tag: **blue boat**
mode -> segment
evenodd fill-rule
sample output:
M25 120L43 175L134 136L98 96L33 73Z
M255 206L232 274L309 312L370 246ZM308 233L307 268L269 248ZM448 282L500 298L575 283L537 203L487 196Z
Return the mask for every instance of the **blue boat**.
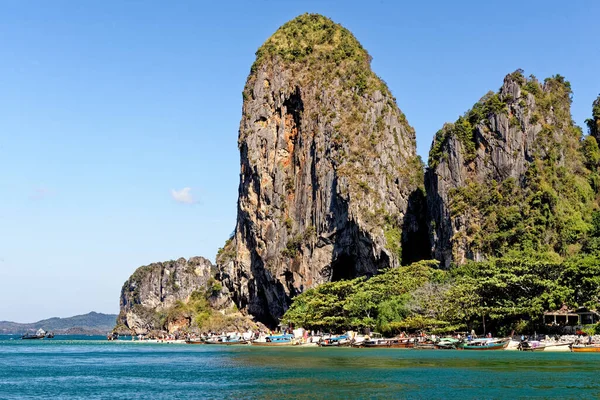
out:
M292 340L295 336L291 334L285 334L283 335L271 335L266 337L264 341L256 340L252 342L252 345L261 346L287 346L293 344Z

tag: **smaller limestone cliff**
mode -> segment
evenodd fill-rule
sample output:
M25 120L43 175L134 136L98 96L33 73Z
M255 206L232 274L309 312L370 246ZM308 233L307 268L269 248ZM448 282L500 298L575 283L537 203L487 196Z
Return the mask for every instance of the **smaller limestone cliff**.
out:
M124 284L121 292L120 311L117 321L116 331L139 334L146 334L159 331L178 332L191 330L229 328L228 324L235 320L234 329L242 329L252 325L251 321L245 319L238 314L218 281L214 280L215 268L210 261L202 257L193 257L188 260L181 258L175 261L159 262L138 268ZM207 326L216 322L218 326Z
M534 77L526 78L520 70L506 76L503 85L497 93L490 92L454 123L445 125L435 136L430 153L426 184L433 255L447 267L452 263L462 264L468 260L481 260L491 256L501 256L512 250L540 253L553 253L562 256L577 252L589 225L591 212L594 206L594 192L588 181L589 172L580 147L581 130L574 125L570 114L571 90L569 82L557 75L540 82Z

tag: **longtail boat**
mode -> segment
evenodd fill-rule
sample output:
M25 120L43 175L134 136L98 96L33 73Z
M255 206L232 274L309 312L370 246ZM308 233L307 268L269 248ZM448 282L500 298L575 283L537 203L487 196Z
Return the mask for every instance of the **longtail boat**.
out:
M414 343L411 339L407 338L392 338L390 339L374 339L366 341L362 344L363 347L374 348L410 348L414 347Z
M184 342L187 344L204 344L206 343L204 339L189 339Z
M226 345L233 345L248 344L248 340L246 340L242 338L236 337L232 337L223 336L216 338L212 339L208 339L204 341L204 344L211 345L211 344Z
M523 341L518 344L517 349L520 351L526 351L535 352L544 351L546 347L547 346L543 343L539 341Z
M430 341L425 341L427 342L418 342L414 343L414 347L415 349L426 350L436 349L436 345L434 342Z
M334 336L329 338L323 339L323 340L319 342L319 346L324 347L334 347L349 346L353 343L352 342L351 338L347 335L342 335L338 336Z
M293 345L292 339L294 338L294 335L288 334L282 335L275 335L267 336L264 341L260 340L256 340L251 342L253 346L289 346Z
M443 338L434 343L434 348L437 349L456 349L461 343L462 342L458 339L452 338Z
M570 347L572 352L600 352L600 344L596 343L591 343L593 344L572 344Z
M504 350L508 345L510 341L510 338L499 339L497 338L484 338L482 339L476 339L460 344L456 349L469 350Z

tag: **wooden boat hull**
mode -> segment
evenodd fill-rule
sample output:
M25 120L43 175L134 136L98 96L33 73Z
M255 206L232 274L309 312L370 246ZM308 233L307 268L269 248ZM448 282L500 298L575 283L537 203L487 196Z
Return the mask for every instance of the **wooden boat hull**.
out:
M459 349L466 350L471 350L488 351L499 350L503 350L508 346L508 342L504 342L502 343L493 343L485 345L478 346L474 346L466 345L459 347Z
M532 344L534 345L527 343L529 342L522 342L524 343L520 343L517 349L521 351L531 352L535 352L544 351L546 346L542 344L538 343Z
M435 344L431 343L418 343L414 345L415 350L416 349L423 350L431 350L435 349Z
M317 344L322 347L350 347L352 344L352 340L351 340L347 338L335 338L331 339L329 338L327 339L322 340Z
M202 340L186 340L185 344L196 344L194 345L201 344L206 344L206 342Z
M414 347L414 343L406 342L391 342L387 343L365 343L361 346L363 347L370 348L412 348Z
M318 343L315 343L310 342L306 343L299 343L293 344L294 346L305 347L318 347Z
M331 343L324 343L322 342L318 344L321 347L350 347L351 345L351 343L350 342L346 343L335 343L337 342Z
M243 341L225 342L220 342L214 341L216 342L208 341L207 341L202 344L211 345L244 345L248 343L247 341Z
M434 348L440 350L455 350L457 348L456 345L434 345Z
M538 347L536 348L526 348L522 349L522 351L531 352L537 352L544 351L545 349L545 347Z
M571 351L574 352L586 352L584 353L591 352L600 352L600 345L574 345L572 346L571 347Z
M293 344L290 340L289 342L252 342L250 343L254 346L276 347L279 346L293 346Z

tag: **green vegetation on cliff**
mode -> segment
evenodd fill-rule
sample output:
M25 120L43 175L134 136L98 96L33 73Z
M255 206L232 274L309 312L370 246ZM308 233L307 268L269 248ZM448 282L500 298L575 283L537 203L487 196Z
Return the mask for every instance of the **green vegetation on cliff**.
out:
M429 155L428 164L430 168L435 168L444 156L444 145L449 138L456 137L463 147L465 163L469 163L475 158L478 144L476 137L477 129L486 132L491 129L492 119L500 114L510 115L511 126L519 126L526 123L534 124L541 123L545 129L552 133L558 129L564 129L578 138L580 134L575 128L571 119L570 109L572 92L570 83L559 74L545 80L543 85L532 74L528 79L524 76L522 70L518 70L506 77L513 80L520 86L521 96L517 99L513 99L511 94L489 92L453 124L445 124L443 128L436 133ZM527 112L527 97L530 92L533 96L537 109L527 121L521 121L509 108L509 104L517 105Z
M453 233L453 241L462 243L472 252L486 257L507 255L512 251L522 251L528 254L539 253L553 253L564 257L578 254L589 240L593 211L598 208L597 197L600 192L600 178L597 171L600 159L600 153L595 138L587 137L582 141L582 131L572 121L570 110L572 92L570 83L558 74L545 80L543 85L534 77L525 78L520 69L506 77L504 87L496 94L489 93L454 124L448 124L437 133L430 152L429 167L434 170L448 155L447 141L454 137L461 147L465 166L477 159L477 163L467 168L463 186L449 188L447 205L451 218L462 218L468 226ZM525 163L524 173L502 170L497 164L506 161L491 160L492 154L502 154L512 148L515 153L504 156ZM502 127L502 115L509 121L510 128ZM525 148L523 142L534 137L534 141ZM486 150L477 152L478 147Z
M198 332L206 332L210 331L217 332L233 330L243 330L250 322L234 308L223 310L217 310L211 303L211 298L218 295L222 288L221 283L211 278L204 289L198 289L192 292L188 299L176 301L171 307L155 309L148 308L139 304L133 305L133 310L144 322L151 336L164 331L172 332L176 331L183 332L193 331ZM129 330L128 326L121 325L116 328L125 331Z
M256 59L251 69L252 74L256 72L261 64L277 62L283 63L292 71L297 70L302 67L306 67L304 79L316 81L323 85L330 83L335 78L342 79L343 89L352 89L359 95L370 93L378 89L391 97L389 90L385 84L372 72L370 67L371 57L349 30L327 18L318 14L303 14L281 26L256 52Z
M523 187L515 179L509 178L500 183L492 180L482 184L473 182L466 186L450 190L450 212L454 215L470 215L470 222L465 233L472 248L488 255L499 256L511 251L518 250L529 253L544 252L555 252L562 256L573 255L580 251L591 225L591 215L594 208L594 192L586 178L569 172L565 167L558 166L553 160L535 160L528 169Z
M600 94L593 103L592 108L592 118L588 119L585 121L588 127L589 134L597 139L600 139Z
M439 163L441 158L444 157L443 150L443 146L448 138L455 136L463 146L465 150L465 162L470 162L475 157L476 151L476 143L475 139L476 129L479 124L489 124L489 116L493 114L504 113L508 112L506 102L502 101L496 93L488 92L483 98L453 124L445 124L443 128L436 133L429 155L428 163L430 168L435 168Z
M281 26L256 52L256 60L252 67L253 72L268 57L278 55L283 62L293 62L322 59L333 62L337 65L349 61L369 67L370 57L367 52L356 39L348 29L319 14L303 14Z

